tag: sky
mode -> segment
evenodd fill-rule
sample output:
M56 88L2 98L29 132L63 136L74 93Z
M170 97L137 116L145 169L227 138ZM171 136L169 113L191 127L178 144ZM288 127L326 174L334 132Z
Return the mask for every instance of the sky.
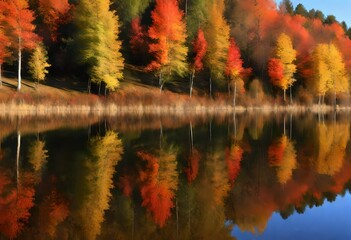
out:
M279 213L274 213L269 221L265 230L262 234L254 234L247 232L241 232L237 225L231 234L241 240L251 240L282 239L286 240L307 239L317 239L321 240L340 239L351 239L351 231L349 230L351 225L351 218L350 214L345 214L351 212L351 196L348 192L344 197L338 196L334 202L329 202L325 200L323 205L319 207L313 207L311 210L307 205L304 214L295 213L285 220L282 219Z
M333 15L336 16L337 20L340 22L345 21L350 28L351 24L351 16L350 12L351 6L351 0L291 0L294 6L294 8L300 3L304 5L307 10L309 10L313 8L317 10L321 10L325 15L325 16L329 15ZM281 0L276 0L277 3L281 2Z

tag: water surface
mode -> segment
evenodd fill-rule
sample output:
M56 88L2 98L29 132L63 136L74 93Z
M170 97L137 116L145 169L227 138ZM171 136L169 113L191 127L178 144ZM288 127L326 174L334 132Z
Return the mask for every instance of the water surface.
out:
M137 117L106 119L101 120L91 117L84 119L1 119L0 184L0 231L1 239L15 238L20 239L350 239L351 213L351 180L350 121L348 115L335 114L327 115L300 114L265 115L256 113L225 116L193 118L165 117Z

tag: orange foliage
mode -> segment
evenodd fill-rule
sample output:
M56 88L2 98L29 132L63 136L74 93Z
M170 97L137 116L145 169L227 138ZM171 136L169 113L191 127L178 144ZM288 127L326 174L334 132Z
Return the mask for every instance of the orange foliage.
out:
M180 44L184 41L186 37L184 31L186 25L182 22L183 12L179 9L177 0L156 0L156 8L152 11L151 16L153 23L148 32L149 37L155 42L149 45L149 52L153 54L155 58L149 65L146 70L156 70L160 69L164 65L170 64L170 57L176 53L168 51Z
M0 193L0 230L3 234L9 238L16 238L23 228L25 224L28 220L30 216L29 210L34 206L34 193L35 195L34 184L35 180L31 173L23 173L19 178L19 183L14 186L9 177L5 172L1 171L0 179L3 180L0 186L0 190L2 190Z
M284 73L284 68L282 63L279 59L275 58L271 58L269 61L268 66L268 71L272 84L276 86L280 86L283 79Z
M196 179L198 172L199 166L199 162L201 157L200 152L195 149L193 149L188 158L188 167L184 170L186 174L187 178L187 180L190 184L192 182Z
M69 213L67 201L60 196L56 189L55 189L50 192L50 193L43 201L39 207L40 227L40 229L44 230L46 234L47 234L52 238L56 237L56 232L57 226L67 218Z
M233 185L235 180L237 177L239 173L241 168L240 163L241 163L244 151L241 147L237 145L233 145L229 150L227 147L226 151L226 155L225 156L228 168L228 176L231 183Z
M52 40L55 41L57 40L57 31L60 25L66 22L68 18L68 13L71 7L67 0L39 0L39 11L40 13L43 17L43 22L46 24L50 34Z
M199 71L203 69L203 61L205 54L206 56L207 48L207 42L202 29L199 29L197 33L197 36L194 42L193 41L194 52L195 50L194 64L193 68L194 66L195 71Z
M32 23L34 20L34 15L32 11L28 9L28 2L25 0L6 0L5 2L6 4L4 10L5 21L11 29L13 38L12 44L17 45L16 48L26 49L26 48L30 49L34 48L39 40L37 35L34 32L35 27ZM21 43L18 47L18 41L19 37L21 39Z
M173 165L173 161L175 161L175 158L164 155L161 152L159 158L151 154L143 152L138 152L137 154L140 159L146 161L146 165L145 170L140 171L140 179L142 183L140 188L142 199L143 197L142 205L147 207L148 210L152 213L154 221L158 226L162 227L165 225L166 221L171 215L171 210L174 206L173 199L175 195L174 191L177 186L173 179L176 174L176 165Z

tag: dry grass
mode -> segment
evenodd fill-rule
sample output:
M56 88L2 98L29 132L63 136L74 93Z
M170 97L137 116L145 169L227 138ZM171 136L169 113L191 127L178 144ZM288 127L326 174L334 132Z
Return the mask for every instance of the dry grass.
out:
M54 86L40 85L39 89L35 89L34 83L24 80L21 92L16 91L17 83L15 79L11 79L5 78L4 85L0 90L0 116L47 116L56 115L60 116L75 115L80 115L85 116L92 115L103 116L126 115L175 115L179 116L186 115L212 115L229 114L234 112L263 112L267 113L276 112L327 112L335 110L332 106L305 105L289 105L273 104L266 101L262 101L263 105L249 105L245 98L243 104L233 109L232 99L228 98L226 94L218 94L212 99L207 96L195 96L190 99L189 95L167 91L160 93L158 89L147 85L123 82L121 89L117 92L109 94L107 97L84 93L80 91L61 86ZM338 107L337 111L350 111L351 107Z

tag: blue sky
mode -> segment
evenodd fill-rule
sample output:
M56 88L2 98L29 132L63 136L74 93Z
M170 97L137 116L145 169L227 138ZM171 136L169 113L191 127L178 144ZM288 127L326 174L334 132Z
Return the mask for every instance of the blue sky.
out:
M351 16L350 12L351 8L351 0L291 0L295 8L299 3L300 3L304 5L307 10L309 10L313 8L317 10L317 9L322 11L326 16L329 15L335 15L338 21L345 21L350 28L351 24ZM277 3L281 2L281 0L276 0Z

